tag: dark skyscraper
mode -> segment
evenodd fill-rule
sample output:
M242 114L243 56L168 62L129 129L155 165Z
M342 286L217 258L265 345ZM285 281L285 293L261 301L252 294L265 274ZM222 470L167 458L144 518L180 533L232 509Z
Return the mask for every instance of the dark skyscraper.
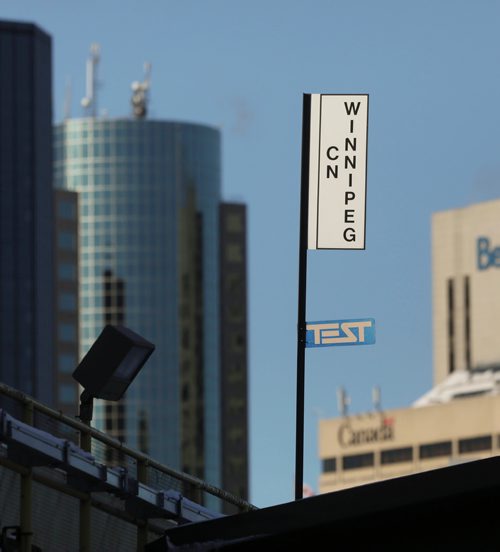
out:
M0 21L0 380L49 404L55 403L54 352L54 267L52 163L51 37L34 25Z
M245 204L229 203L221 203L220 208L219 230L220 234L220 279L221 379L222 459L222 487L237 496L248 499L248 410L247 399L248 395L247 372L248 357L247 340L247 262L246 239L246 208ZM236 510L227 509L227 513L234 513Z

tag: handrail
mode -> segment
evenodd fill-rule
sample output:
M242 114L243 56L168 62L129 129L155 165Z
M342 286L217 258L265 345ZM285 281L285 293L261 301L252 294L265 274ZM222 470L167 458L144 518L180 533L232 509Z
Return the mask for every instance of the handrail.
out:
M194 476L174 469L164 465L142 452L133 449L100 431L66 415L61 412L51 408L21 391L11 387L0 381L0 393L27 405L31 405L36 410L77 430L88 434L93 438L102 443L120 451L139 462L155 469L169 476L191 485L239 508L244 511L256 510L257 507L242 499L224 490L214 486Z

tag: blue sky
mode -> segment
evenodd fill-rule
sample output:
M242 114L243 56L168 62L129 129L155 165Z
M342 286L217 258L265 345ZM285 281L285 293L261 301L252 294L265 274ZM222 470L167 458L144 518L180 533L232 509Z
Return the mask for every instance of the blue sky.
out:
M294 499L296 344L301 121L302 93L369 93L370 99L366 251L311 251L308 255L307 320L374 317L378 326L375 346L313 349L306 353L305 481L316 489L320 468L317 452L317 419L337 415L336 389L343 385L351 397L351 413L370 411L372 386L381 386L383 408L405 407L432 386L430 219L433 212L500 196L500 34L500 3L492 0L458 1L352 0L348 2L317 0L190 1L131 0L71 2L59 0L0 0L0 18L35 22L52 35L54 52L54 119L62 120L66 81L72 80L72 116L82 115L79 103L85 92L85 63L92 41L102 45L98 107L112 117L129 115L130 82L142 79L144 61L152 62L151 117L204 123L220 127L223 135L223 187L225 199L243 201L248 204L249 224L250 389L251 501L261 507Z

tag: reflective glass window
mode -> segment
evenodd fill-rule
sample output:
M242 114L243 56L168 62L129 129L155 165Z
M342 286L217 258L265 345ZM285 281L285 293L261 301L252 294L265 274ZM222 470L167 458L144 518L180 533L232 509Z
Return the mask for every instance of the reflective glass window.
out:
M58 359L59 370L64 373L72 373L76 369L77 365L77 359L75 354L71 353L60 353Z
M68 341L72 342L76 340L76 328L75 324L71 323L65 323L61 322L58 326L58 336L61 341Z
M410 447L404 447L406 448L389 449L381 451L381 464L390 464L402 462L408 462L413 460L413 449Z
M58 298L58 305L60 310L67 312L71 311L75 311L77 307L77 301L76 294L71 292L60 292Z
M437 457L443 456L447 456L451 455L452 449L452 445L451 441L446 441L444 442L439 442L422 445L419 448L419 455L421 459Z
M485 435L487 436L482 436L464 439L459 440L459 451L461 454L464 453L474 452L478 451L491 450L492 446L492 435Z
M74 281L76 278L76 267L75 263L67 262L60 262L58 266L58 273L59 279L63 280Z
M325 473L330 472L335 472L336 470L336 457L331 457L333 458L329 458L323 459L322 464L323 470L321 470Z
M366 453L364 454L352 455L344 456L342 459L342 466L344 470L356 469L366 467L370 467L374 465L374 453Z
M70 384L59 384L59 400L64 403L71 403L76 402L76 385Z
M73 232L63 231L58 231L58 247L62 249L69 250L74 250L76 247L76 236Z
M68 220L74 220L76 217L76 206L75 202L66 200L60 200L58 203L58 216L63 219Z

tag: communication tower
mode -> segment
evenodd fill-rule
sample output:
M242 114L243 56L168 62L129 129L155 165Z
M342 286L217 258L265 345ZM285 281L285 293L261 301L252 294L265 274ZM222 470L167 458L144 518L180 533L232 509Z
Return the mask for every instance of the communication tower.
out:
M85 115L95 118L97 113L97 66L100 60L100 45L92 42L90 50L90 55L87 60L86 69L86 96L81 100L81 104L84 109Z
M151 63L146 62L144 65L145 76L143 82L135 81L131 84L132 92L131 102L133 111L133 116L138 119L146 118L149 98L149 92L151 85Z

